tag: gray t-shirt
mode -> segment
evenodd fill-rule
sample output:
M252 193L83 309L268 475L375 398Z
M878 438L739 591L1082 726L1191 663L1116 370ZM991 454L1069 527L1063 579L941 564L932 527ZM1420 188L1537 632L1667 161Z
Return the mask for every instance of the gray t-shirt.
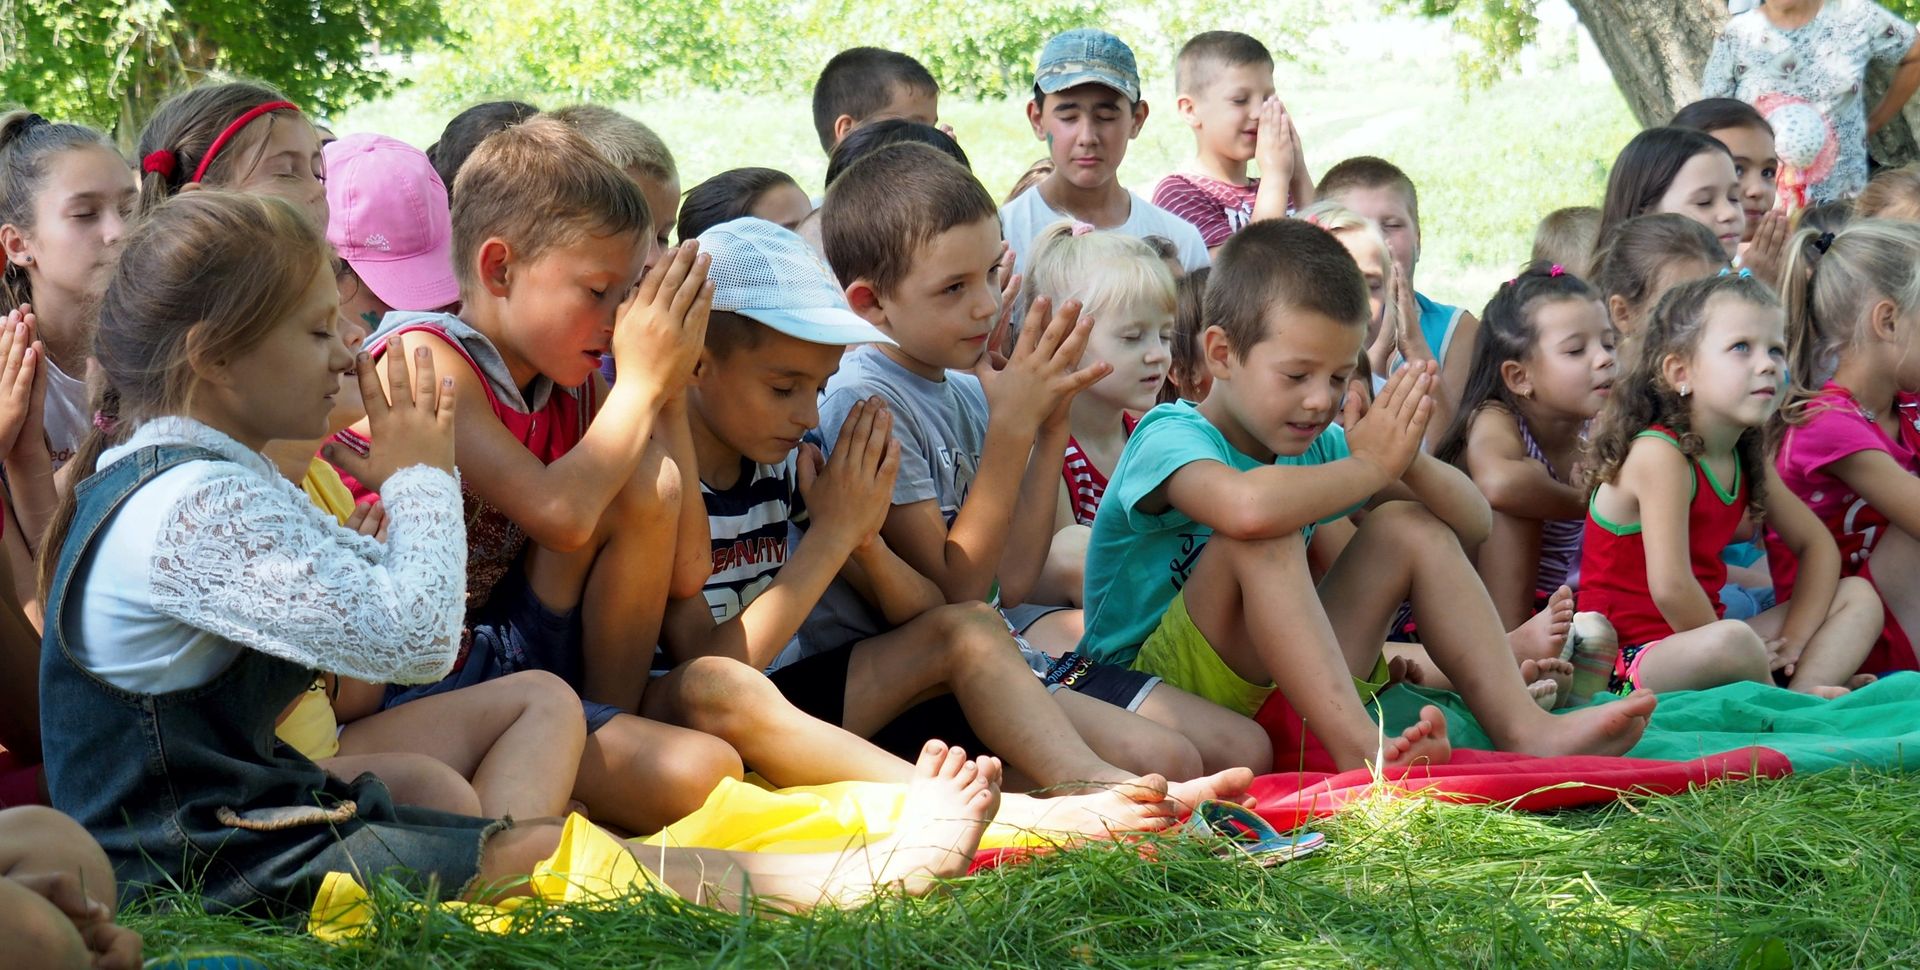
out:
M819 444L829 451L853 406L863 399L878 394L892 409L894 435L900 444L899 468L892 499L894 506L934 500L949 527L965 499L978 467L988 424L987 402L979 380L971 374L949 371L943 381L930 381L893 362L874 345L861 345L848 350L836 375L829 381L820 405ZM889 628L883 617L848 584L837 578L800 630L801 652L808 656L874 636Z

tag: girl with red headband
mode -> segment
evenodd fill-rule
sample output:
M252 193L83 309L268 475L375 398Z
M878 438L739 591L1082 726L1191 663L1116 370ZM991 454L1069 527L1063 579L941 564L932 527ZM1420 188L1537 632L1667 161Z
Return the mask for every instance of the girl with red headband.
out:
M196 87L164 101L142 130L136 154L140 173L140 211L144 214L177 192L209 187L284 198L302 208L318 227L325 228L328 214L323 178L324 172L319 134L296 106L270 87L251 82L232 82Z

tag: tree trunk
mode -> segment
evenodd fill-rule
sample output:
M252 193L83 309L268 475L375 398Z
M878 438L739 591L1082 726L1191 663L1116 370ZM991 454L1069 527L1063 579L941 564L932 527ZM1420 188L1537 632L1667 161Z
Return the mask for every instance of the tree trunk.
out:
M1568 0L1600 52L1636 119L1644 126L1664 124L1678 108L1699 98L1704 67L1727 16L1726 0ZM1880 164L1899 165L1920 157L1913 133L1920 124L1920 102L1909 103L1905 117L1897 116L1872 139L1871 155ZM1868 110L1877 102L1891 75L1891 70L1875 68L1867 73L1865 98Z

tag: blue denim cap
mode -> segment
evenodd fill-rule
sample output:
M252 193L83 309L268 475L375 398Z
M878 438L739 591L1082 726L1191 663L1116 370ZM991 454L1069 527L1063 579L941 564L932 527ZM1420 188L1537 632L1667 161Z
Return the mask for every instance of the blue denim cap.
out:
M1056 35L1047 42L1039 55L1034 83L1043 94L1050 94L1085 84L1094 83L1113 88L1132 102L1140 101L1140 83L1134 52L1114 34L1091 28L1079 28Z

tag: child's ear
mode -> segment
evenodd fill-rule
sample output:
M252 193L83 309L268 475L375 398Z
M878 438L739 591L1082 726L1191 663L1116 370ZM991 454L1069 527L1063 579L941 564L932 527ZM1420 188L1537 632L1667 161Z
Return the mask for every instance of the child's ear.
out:
M1901 315L1900 309L1890 300L1880 300L1870 308L1869 324L1871 333L1876 337L1883 340L1892 340L1896 335Z
M207 329L204 324L194 324L189 330L185 340L185 361L198 382L220 387L230 384L230 371L226 361L213 359L205 350L205 340Z
M1606 296L1606 310L1615 330L1621 335L1632 333L1630 306L1625 297L1617 294Z
M510 266L512 259L511 245L498 237L490 237L480 247L475 256L475 273L480 285L488 295L497 298L506 298L510 293Z
M1044 140L1048 137L1042 126L1042 107L1039 101L1029 99L1026 104L1026 114L1036 140Z
M845 138L848 133L858 125L858 121L850 115L842 114L837 116L833 124L834 142L836 146Z
M1149 115L1149 104L1144 100L1133 103L1133 123L1129 136L1130 140L1138 137Z
M1181 94L1176 97L1176 112L1189 127L1197 130L1200 126L1195 109L1195 102L1192 96L1185 94Z
M1678 392L1683 387L1691 389L1688 362L1678 354L1669 354L1660 362L1659 371L1668 386Z
M0 250L8 264L23 267L31 264L31 254L28 250L28 245L23 233L11 222L0 226Z
M1534 394L1530 376L1523 365L1518 361L1508 360L1501 363L1499 372L1504 385L1515 396L1528 399Z
M874 325L883 329L887 328L887 314L881 305L878 292L868 281L863 278L854 281L845 288L845 295L853 311Z
M1202 358L1208 373L1217 381L1228 379L1230 359L1233 353L1225 330L1217 325L1211 325L1201 335Z

